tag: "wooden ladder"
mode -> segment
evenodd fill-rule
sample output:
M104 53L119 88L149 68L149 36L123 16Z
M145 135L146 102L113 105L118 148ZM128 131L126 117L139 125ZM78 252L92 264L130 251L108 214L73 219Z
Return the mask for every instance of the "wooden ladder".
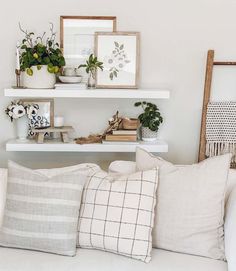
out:
M203 103L202 114L201 128L200 137L200 142L198 160L199 162L207 158L205 154L206 152L206 122L207 110L207 106L210 100L211 90L212 81L213 71L214 66L236 66L236 62L224 62L214 61L214 50L209 50L208 52L206 68L205 82L204 93Z

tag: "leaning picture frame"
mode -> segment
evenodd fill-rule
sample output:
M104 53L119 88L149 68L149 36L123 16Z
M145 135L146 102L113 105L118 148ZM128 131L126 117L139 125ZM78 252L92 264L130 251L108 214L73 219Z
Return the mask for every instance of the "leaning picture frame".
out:
M116 88L120 89L124 88L136 89L138 88L139 78L140 39L140 32L96 32L95 37L95 53L99 61L103 62L104 67L103 71L98 69L96 76L96 88Z
M69 67L75 68L81 65L81 64L85 64L90 54L94 54L95 46L94 42L94 38L95 32L111 32L116 31L117 24L117 20L116 16L60 16L60 47L62 51L66 61L66 66ZM86 82L88 77L85 70L81 69L80 72L83 78L83 82Z
M24 99L23 102L26 105L33 105L32 110L33 110L34 106L36 110L28 113L28 117L29 121L28 123L29 125L28 138L32 138L36 135L32 132L32 128L34 128L53 127L54 125L54 100L52 99ZM47 137L51 136L48 134L46 134L46 138Z

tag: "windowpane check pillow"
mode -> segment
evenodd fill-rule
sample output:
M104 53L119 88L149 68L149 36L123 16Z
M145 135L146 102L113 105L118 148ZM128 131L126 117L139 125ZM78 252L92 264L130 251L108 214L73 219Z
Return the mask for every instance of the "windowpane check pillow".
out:
M50 178L43 174L23 167L9 161L8 168L8 180L6 202L3 223L0 233L0 245L10 247L28 249L54 253L63 255L74 256L76 252L76 242L79 211L83 187L88 177L81 174L77 171L61 174Z
M210 158L198 164L182 167L175 166L159 157L154 156L141 148L137 148L136 155L136 162L137 170L147 170L155 166L159 166L159 183L157 195L158 199L158 204L156 208L155 225L153 232L153 246L159 248L184 253L202 256L220 260L225 259L224 248L224 202L230 162L231 158L230 154L223 155Z
M158 183L158 169L156 168L148 171L138 172L131 175L119 176L113 176L103 171L98 172L89 177L84 189L81 206L79 222L78 247L98 249L122 255L147 262L151 261L152 237L151 233L154 221L154 210L156 202L156 191Z

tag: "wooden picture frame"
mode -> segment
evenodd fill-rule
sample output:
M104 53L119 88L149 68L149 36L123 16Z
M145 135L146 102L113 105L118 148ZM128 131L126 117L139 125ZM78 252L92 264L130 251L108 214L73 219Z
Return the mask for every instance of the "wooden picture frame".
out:
M46 114L46 118L48 118L47 115L50 115L48 120L46 121L47 123L49 122L50 127L54 127L54 100L52 99L25 99L23 100L22 100L24 104L41 104L45 103L46 104L50 104L45 108L49 107L48 111ZM30 128L40 127L44 127L44 125L41 125L37 123L37 125L34 125L34 123L32 123L40 120L31 120L29 119L29 137L34 137L34 133L30 131L31 130ZM43 120L41 124L43 124L44 121ZM46 126L48 126L47 124Z
M96 84L97 88L124 89L137 89L139 84L139 75L140 53L140 32L97 32L95 35L95 53L99 61L103 62L104 67L103 71L98 70L96 76ZM117 62L117 58L120 59L117 64L112 67L113 64L108 63L106 59L108 55L110 58L108 61L114 60L114 63ZM119 56L114 53L117 49ZM107 49L107 56L105 53ZM111 69L113 73L112 76ZM109 41L109 37L111 38ZM107 46L107 48L103 48Z
M89 55L94 52L94 36L95 32L100 31L104 32L108 31L109 32L116 31L117 24L117 20L116 16L60 16L60 47L64 55L66 62L66 66L73 67L73 68L77 67L81 64L84 64ZM84 72L82 75L86 77ZM66 36L67 38L67 46L66 43Z

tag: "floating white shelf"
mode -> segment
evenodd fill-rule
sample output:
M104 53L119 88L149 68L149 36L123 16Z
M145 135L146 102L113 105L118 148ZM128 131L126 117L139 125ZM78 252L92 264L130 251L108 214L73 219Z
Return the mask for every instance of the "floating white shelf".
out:
M170 91L162 89L99 89L91 90L87 89L81 90L65 89L67 90L45 89L16 89L12 88L10 89L5 89L4 94L7 97L31 98L93 98L112 99L116 98L125 99L169 99L170 95Z
M6 145L6 150L10 152L10 151L19 152L108 152L106 153L113 152L121 152L125 153L131 152L135 152L137 146L138 146L150 152L155 152L159 153L168 152L168 145L166 142L159 140L155 142L149 143L145 142L141 142L141 141L136 144L121 144L117 143L111 144L113 143L105 144L88 144L80 145L73 142L69 143L65 143L54 141L47 141L43 144L37 144L34 140L30 140L26 142L20 142L16 140L9 140Z

